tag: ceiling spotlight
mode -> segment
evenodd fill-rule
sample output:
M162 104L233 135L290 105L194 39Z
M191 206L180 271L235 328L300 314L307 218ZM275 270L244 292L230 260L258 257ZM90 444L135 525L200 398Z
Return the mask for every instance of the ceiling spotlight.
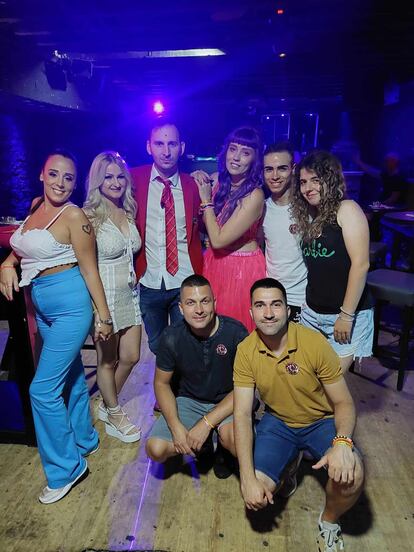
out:
M277 15L283 15L284 13L284 9L277 9Z
M283 52L279 54L279 57L282 58L286 57L286 53Z
M153 103L153 110L155 114L160 115L165 111L165 107L163 103L161 101L157 101Z

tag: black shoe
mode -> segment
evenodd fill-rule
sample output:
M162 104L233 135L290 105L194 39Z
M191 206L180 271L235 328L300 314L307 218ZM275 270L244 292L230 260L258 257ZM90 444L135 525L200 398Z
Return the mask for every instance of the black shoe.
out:
M297 472L299 468L303 455L301 450L298 455L294 461L288 466L288 470L281 487L276 494L280 497L286 499L293 495L297 488Z
M201 448L199 452L196 453L196 459L197 467L199 472L204 474L208 472L212 468L214 460L214 446L212 438L212 435L210 435L205 442Z
M218 445L216 453L214 458L213 471L215 475L218 479L226 479L232 475L235 471L235 460L231 453L229 452L220 445Z

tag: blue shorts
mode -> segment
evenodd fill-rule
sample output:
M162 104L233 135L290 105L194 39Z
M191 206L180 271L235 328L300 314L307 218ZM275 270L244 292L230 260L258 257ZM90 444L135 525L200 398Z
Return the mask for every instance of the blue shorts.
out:
M178 417L187 430L191 429L203 416L208 415L209 412L215 408L216 404L212 403L203 403L187 397L177 397L176 401L177 405ZM161 415L155 423L148 437L149 438L157 438L172 442L172 435L163 415ZM216 428L218 431L224 425L233 421L233 415L230 415L223 420Z
M372 355L372 351L374 331L374 313L373 309L360 310L356 312L351 336L351 343L341 344L335 341L334 336L334 325L338 317L338 314L321 314L316 312L305 303L302 307L301 312L300 323L305 326L319 331L325 336L334 350L340 358L352 356L356 358L368 357Z
M325 418L301 428L292 428L272 414L265 412L256 429L256 435L254 449L254 467L272 479L277 485L280 481L282 474L289 463L295 459L301 450L306 450L318 461L330 447L336 434L334 418Z

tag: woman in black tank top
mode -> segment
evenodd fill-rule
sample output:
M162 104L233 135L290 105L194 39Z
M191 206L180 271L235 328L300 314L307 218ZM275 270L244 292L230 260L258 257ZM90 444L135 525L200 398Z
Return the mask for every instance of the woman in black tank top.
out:
M338 159L329 152L315 151L306 156L299 164L296 170L296 181L292 209L299 231L302 236L302 250L308 270L305 313L301 320L304 324L318 329L327 336L340 358L343 370L347 370L356 356L364 356L371 354L373 325L372 314L372 304L366 288L366 278L369 267L369 233L367 220L362 210L355 201L345 199L346 187L341 165ZM308 319L306 309L310 315Z

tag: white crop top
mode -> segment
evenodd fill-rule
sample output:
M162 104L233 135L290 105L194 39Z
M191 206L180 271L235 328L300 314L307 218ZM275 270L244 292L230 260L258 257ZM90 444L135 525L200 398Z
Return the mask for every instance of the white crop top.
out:
M66 208L75 205L70 203L63 207L49 223L42 229L30 229L23 233L25 222L29 219L29 215L11 237L10 244L13 249L21 259L21 263L22 276L18 287L23 287L29 285L34 278L43 270L65 264L78 263L73 248L71 244L64 244L57 242L51 233L48 229L57 219Z

